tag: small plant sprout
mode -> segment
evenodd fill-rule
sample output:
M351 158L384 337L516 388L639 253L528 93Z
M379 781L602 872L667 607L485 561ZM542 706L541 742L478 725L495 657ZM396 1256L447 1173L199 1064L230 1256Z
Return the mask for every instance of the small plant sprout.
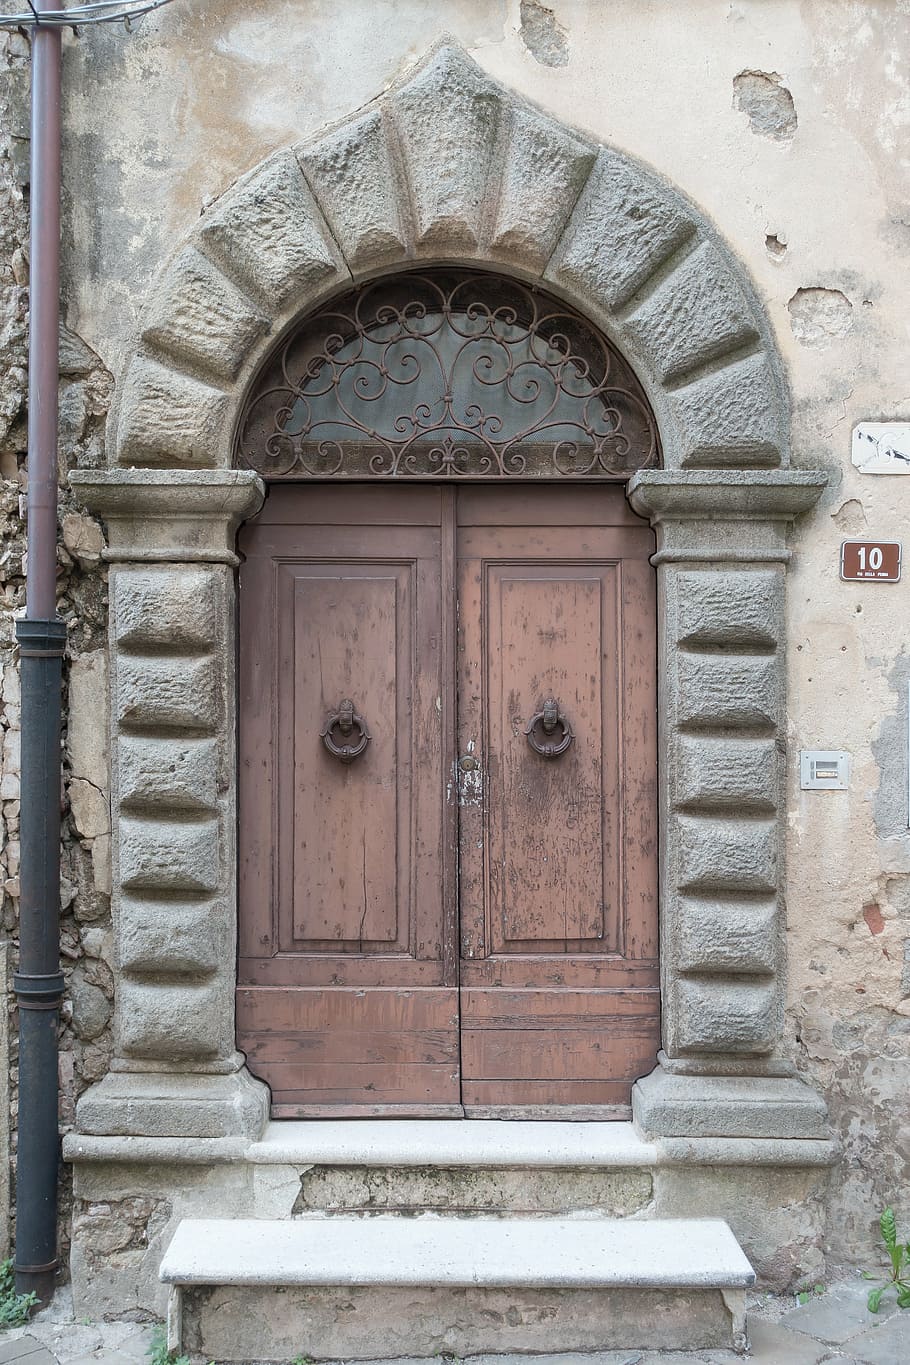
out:
M31 1310L38 1301L36 1293L16 1294L13 1264L12 1258L0 1262L0 1330L10 1327L21 1326L27 1322Z
M910 1243L899 1243L897 1236L895 1216L892 1208L886 1207L881 1216L880 1223L881 1234L891 1263L891 1274L886 1283L870 1291L867 1300L869 1312L877 1313L884 1295L893 1287L896 1291L898 1307L902 1309L910 1307ZM866 1278L877 1278L866 1272L864 1272Z

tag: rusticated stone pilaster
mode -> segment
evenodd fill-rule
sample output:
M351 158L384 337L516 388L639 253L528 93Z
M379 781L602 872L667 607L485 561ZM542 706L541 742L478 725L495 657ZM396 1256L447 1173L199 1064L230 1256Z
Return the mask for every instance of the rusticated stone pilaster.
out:
M201 1097L224 1110L219 1131L226 1136L255 1119L256 1085L237 1074L240 1060L234 1046L233 1002L235 945L234 638L233 534L240 518L258 508L263 490L251 474L125 472L72 476L82 498L107 520L109 533L111 636L114 868L114 917L120 973L116 992L115 1055L110 1076L86 1096L80 1120L107 1131L193 1132L193 1109L177 1115L173 1092L162 1085L163 1073L194 1072ZM212 1115L205 1110L206 1136L212 1133Z
M824 475L808 473L658 471L636 475L630 485L631 504L657 528L662 661L661 955L663 988L664 1068L636 1086L636 1112L644 1126L661 1133L691 1133L691 1108L700 1094L697 1075L715 1075L711 1117L699 1119L718 1135L731 1133L738 1101L725 1093L716 1073L752 1078L759 1089L751 1112L755 1136L775 1136L781 1110L776 1100L763 1109L759 1096L768 1076L790 1070L775 1054L783 1018L783 805L786 749L784 729L785 659L784 602L787 523L814 503L825 483ZM773 1082L791 1114L805 1088L785 1074ZM804 1137L820 1133L819 1104L807 1091Z

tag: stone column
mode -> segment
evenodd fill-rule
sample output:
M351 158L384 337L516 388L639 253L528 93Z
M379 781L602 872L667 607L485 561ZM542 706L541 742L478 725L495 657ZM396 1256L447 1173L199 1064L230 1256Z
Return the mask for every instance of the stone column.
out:
M81 1098L76 1115L79 1132L98 1135L227 1138L258 1134L267 1116L267 1090L248 1075L234 1046L234 992L236 975L235 660L234 536L239 522L259 509L265 491L257 477L245 471L120 471L72 474L73 489L108 525L110 574L113 875L113 907L117 977L114 1057L109 1075Z
M672 1137L818 1138L826 1136L824 1101L795 1077L792 1065L776 1053L782 1030L784 989L784 878L786 630L784 621L788 523L818 500L827 476L813 471L660 471L636 474L629 486L631 504L657 529L662 698L660 704L661 935L663 1048L657 1070L636 1085L632 1098L637 1122L650 1134Z

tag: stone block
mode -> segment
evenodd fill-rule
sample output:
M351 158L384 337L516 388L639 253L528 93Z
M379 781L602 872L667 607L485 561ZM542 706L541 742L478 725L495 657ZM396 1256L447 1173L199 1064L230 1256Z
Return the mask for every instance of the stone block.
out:
M772 570L705 570L701 571L681 571L675 579L673 596L678 605L677 640L684 646L735 648L739 646L774 649L783 634L783 574Z
M266 310L279 309L293 294L307 295L335 277L342 278L348 273L340 268L336 250L320 229L319 217L299 165L292 152L286 150L267 160L225 194L200 225L200 236L208 255L217 260L230 275L239 278L249 293L258 298Z
M192 246L186 246L166 270L144 313L142 337L147 343L178 360L198 366L215 377L228 381L233 379L256 337L267 329L268 324L250 298L234 286L215 265Z
M492 254L534 270L541 270L549 260L595 161L595 149L555 122L528 110L517 108L511 114L511 126L500 177L499 201L492 236Z
M117 459L120 465L198 467L214 467L229 463L230 452L225 425L229 417L227 394L140 354L131 361L124 384L117 433Z
M215 661L210 658L192 659L170 658L134 658L122 655L117 663L116 712L119 721L126 726L181 728L211 732L216 729L218 721L218 691Z
M204 983L173 980L151 982L124 976L119 983L117 1023L119 1050L127 1056L173 1061L210 1057L222 1050L222 1033L225 1015L222 984L216 980Z
M596 166L574 212L568 231L545 276L611 311L625 303L678 247L697 230L681 201L641 167L611 150L601 149Z
M133 975L199 976L211 974L216 969L226 943L226 909L220 901L202 905L196 902L190 904L147 902L132 896L124 896L121 901L119 916L119 962L124 971Z
M781 382L773 371L768 357L763 353L747 357L669 395L669 413L679 432L678 459L683 468L732 467L774 467L786 462L789 436L780 416L786 409Z
M215 739L170 738L162 739L122 737L119 744L120 801L123 808L154 807L160 814L170 810L215 810L217 802L217 747Z
M78 833L85 838L92 838L109 834L111 828L110 805L107 795L89 782L78 779L71 779L68 788L71 814Z
M121 817L119 855L120 877L123 888L168 891L177 890L211 892L218 888L220 875L218 841L218 821L184 822Z
M673 959L678 972L693 972L772 975L777 968L779 953L778 913L776 900L731 900L689 897L679 899L674 916L675 932Z
M685 1052L738 1053L770 1053L779 1035L782 1022L782 1006L777 982L750 982L741 978L727 981L713 978L699 980L682 978L672 988L673 1031L675 1048Z
M774 892L777 882L778 829L775 821L700 818L684 816L677 819L676 830L677 834L678 884L683 889L722 890L752 892Z
M112 610L115 639L120 648L153 652L159 649L192 652L209 648L222 636L223 626L219 613L218 589L220 584L220 571L182 565L162 567L118 568L112 576Z
M779 667L777 659L757 656L709 656L682 652L678 657L677 723L702 728L718 727L771 729L777 725L779 713Z
M389 98L398 129L411 190L418 247L432 253L434 248L471 250L480 242L493 153L504 95L458 48L442 47L409 82Z
M677 736L675 748L675 778L673 800L677 808L722 807L753 812L774 811L778 795L778 758L775 740Z
M400 260L408 250L400 215L396 173L390 159L382 115L374 110L321 137L314 145L297 147L297 156L310 185L351 269L360 270Z
M645 356L659 379L664 383L679 380L696 368L758 338L760 329L753 308L718 249L707 242L702 244L669 275L626 322L625 332Z
M778 906L775 901L752 901L719 900L707 897L681 897L675 907L674 920L675 928L673 958L678 972L716 972L737 975L772 976L778 967L779 948Z
M74 777L83 779L102 791L107 791L109 783L109 757L108 666L106 650L97 650L73 658L70 665L67 719L67 752L70 769Z

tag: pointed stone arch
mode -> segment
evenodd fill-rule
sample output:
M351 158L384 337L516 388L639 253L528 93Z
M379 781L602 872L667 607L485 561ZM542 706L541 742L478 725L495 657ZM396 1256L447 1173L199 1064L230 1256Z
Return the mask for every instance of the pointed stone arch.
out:
M788 464L786 388L770 331L749 280L707 220L677 191L637 161L556 122L492 80L462 50L445 44L374 104L315 140L276 152L236 183L208 211L160 272L142 317L138 342L125 371L112 420L113 461L122 466L205 470L230 464L233 430L244 394L267 354L293 321L358 280L423 261L492 266L546 286L599 325L635 366L660 424L666 468L773 468Z

